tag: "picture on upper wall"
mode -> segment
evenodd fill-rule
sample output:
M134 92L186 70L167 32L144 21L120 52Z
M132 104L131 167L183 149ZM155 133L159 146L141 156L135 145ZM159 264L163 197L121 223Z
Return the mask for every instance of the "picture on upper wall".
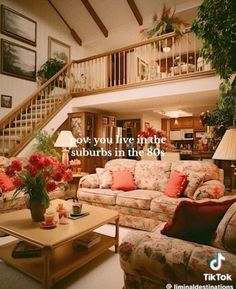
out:
M70 61L71 53L71 47L65 43L54 38L50 37L48 39L48 58L55 58L61 60L65 62L69 62Z
M11 76L17 77L33 81L37 80L36 79L36 51L30 49L12 42L8 41L4 39L1 39L1 73Z
M142 59L138 57L137 58L137 76L139 80L148 80L148 72L149 66L148 68L148 63L147 63Z
M33 20L17 12L10 8L3 5L1 5L1 33L10 36L19 40L35 46L36 46L37 28L37 23Z

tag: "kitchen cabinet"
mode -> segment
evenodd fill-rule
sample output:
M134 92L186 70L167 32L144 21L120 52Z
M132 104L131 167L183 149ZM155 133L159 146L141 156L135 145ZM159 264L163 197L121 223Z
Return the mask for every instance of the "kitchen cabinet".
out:
M96 117L96 121L95 136L100 138L105 137L106 137L105 130L106 127L116 127L116 117L111 115L99 114L97 114Z
M181 128L181 118L171 118L170 121L170 130L180 130Z
M184 117L180 118L181 125L181 129L193 128L193 117Z
M73 113L69 113L68 115L69 123L69 128L75 138L85 138L87 137L91 140L85 144L84 144L80 147L93 148L94 138L94 114L89 112L77 112Z
M170 129L173 130L177 130L184 129L193 128L193 118L191 117L182 117L178 118L171 118L170 121Z
M103 157L102 156L103 160L102 166L104 166L107 161L115 158L115 153L116 149L120 149L119 145L117 144L116 143L116 135L118 135L122 136L122 129L117 128L116 123L116 117L112 115L102 114L97 114L96 117L96 125L95 136L101 139L105 139L107 138L113 141L106 142L102 141L97 144L96 148L99 149L103 149L107 151L111 151L112 155L111 156Z

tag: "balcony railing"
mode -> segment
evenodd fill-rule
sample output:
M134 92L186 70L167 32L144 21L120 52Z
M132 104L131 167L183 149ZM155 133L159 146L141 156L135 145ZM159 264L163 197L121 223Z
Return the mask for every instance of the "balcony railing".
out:
M71 82L71 92L80 94L107 89L143 84L181 78L194 77L207 74L212 71L210 64L206 64L203 59L199 54L202 44L188 28L183 36L178 39L174 33L169 33L147 41L117 50L80 60L72 62L71 73L72 77Z

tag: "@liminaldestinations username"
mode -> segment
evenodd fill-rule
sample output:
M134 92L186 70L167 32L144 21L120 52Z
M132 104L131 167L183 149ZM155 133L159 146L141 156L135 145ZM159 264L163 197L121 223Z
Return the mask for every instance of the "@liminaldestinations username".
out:
M234 285L224 285L220 284L218 285L207 284L203 285L197 284L181 284L183 285L175 284L166 284L166 289L234 289Z

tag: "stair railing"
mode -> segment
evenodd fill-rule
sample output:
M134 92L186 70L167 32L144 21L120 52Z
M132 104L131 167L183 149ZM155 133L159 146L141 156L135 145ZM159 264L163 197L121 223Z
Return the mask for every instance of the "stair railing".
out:
M19 105L3 118L0 122L0 156L8 156L6 157L15 156L28 143L33 139L33 132L42 128L71 98L70 90L71 80L71 62L67 64L51 78L41 86Z

